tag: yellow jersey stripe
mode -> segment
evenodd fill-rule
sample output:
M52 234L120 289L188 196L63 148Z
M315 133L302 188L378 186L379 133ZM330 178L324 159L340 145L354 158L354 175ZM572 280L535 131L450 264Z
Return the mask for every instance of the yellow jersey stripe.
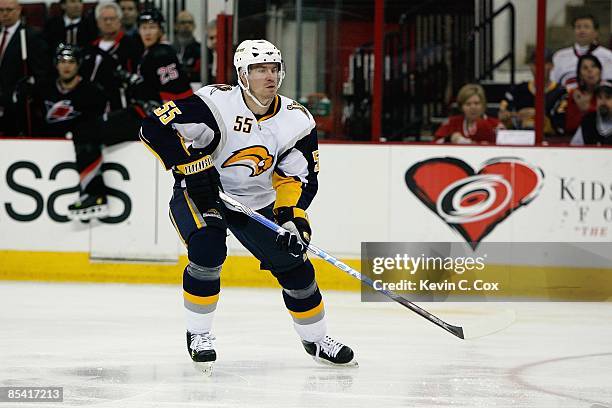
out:
M275 208L284 207L293 207L297 205L302 193L302 183L291 177L283 177L274 172L272 177L273 187L276 191L277 196L275 204Z
M142 134L140 131L139 137L147 149L159 160L166 170L170 168L167 166L166 165L162 159L158 154L147 142L142 135Z
M278 106L280 98L277 94L275 97L273 112L271 114L264 116L256 121L259 123L263 121L272 117L278 113Z

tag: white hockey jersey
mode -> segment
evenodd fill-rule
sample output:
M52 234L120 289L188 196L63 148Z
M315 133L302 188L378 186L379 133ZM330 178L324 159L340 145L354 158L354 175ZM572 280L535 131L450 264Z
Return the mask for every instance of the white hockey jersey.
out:
M576 46L558 50L553 56L553 68L550 75L551 80L569 88L570 89L576 87L576 74L579 55ZM597 46L589 52L599 59L603 68L602 79L612 79L612 51L602 46Z
M260 209L276 201L275 207L294 206L306 210L317 191L318 151L314 118L301 104L283 96L277 95L267 114L257 118L246 104L239 86L211 85L202 88L189 98L170 102L156 111L157 121L152 117L145 119L141 132L143 141L156 153L168 169L189 161L189 152L203 151L212 156L215 166L219 172L224 193L254 209ZM177 139L179 143L168 143L168 138Z

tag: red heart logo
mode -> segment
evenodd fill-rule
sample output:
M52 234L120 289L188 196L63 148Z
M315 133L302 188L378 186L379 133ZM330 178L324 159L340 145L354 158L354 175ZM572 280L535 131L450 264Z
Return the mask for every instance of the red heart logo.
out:
M417 163L407 170L405 177L408 188L428 207L451 227L459 232L474 250L483 238L520 206L526 205L536 197L542 185L544 174L540 168L533 166L518 158L506 157L492 159L484 163L483 167L476 173L471 166L459 159L450 157L430 159Z

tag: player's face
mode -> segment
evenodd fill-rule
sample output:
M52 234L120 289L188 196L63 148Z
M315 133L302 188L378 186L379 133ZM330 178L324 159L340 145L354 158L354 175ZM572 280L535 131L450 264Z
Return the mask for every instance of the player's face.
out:
M123 14L122 20L122 24L127 27L131 27L136 23L138 16L138 10L134 2L135 1L120 1L119 4L122 10Z
M116 12L113 8L107 7L101 10L99 18L97 20L98 27L103 35L113 35L120 31L121 23L119 18Z
M74 19L80 17L82 14L83 6L81 0L66 0L64 4L62 4L62 7L66 14L68 18Z
M462 110L465 116L469 121L473 121L479 118L484 112L484 107L482 101L478 95L474 95L469 98L466 101L462 106Z
M612 119L612 90L605 90L607 91L602 91L598 94L597 99L597 107L600 114L604 119Z
M272 100L276 94L280 76L279 67L279 63L264 63L262 64L255 64L250 67L248 77L249 85L251 93L260 100L264 104Z
M584 83L588 86L594 86L598 84L601 80L601 70L595 65L593 61L587 59L583 60L580 69L580 77Z
M16 23L20 19L21 11L21 7L16 0L0 0L0 24L4 27L9 27Z
M574 29L575 39L578 44L582 46L589 45L597 39L597 32L594 27L593 21L590 19L579 19L575 21Z
M70 80L75 77L78 71L78 65L75 60L60 60L57 64L58 75L60 80Z
M139 31L140 36L144 44L145 48L148 48L157 43L161 38L163 34L158 24L154 22L147 22L140 24Z

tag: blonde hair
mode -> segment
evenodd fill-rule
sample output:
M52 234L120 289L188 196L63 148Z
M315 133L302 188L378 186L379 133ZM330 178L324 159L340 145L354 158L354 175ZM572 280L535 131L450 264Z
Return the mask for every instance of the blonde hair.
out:
M485 93L483 87L477 84L465 84L459 91L457 95L457 103L460 109L465 103L468 99L475 95L477 95L480 99L484 109L486 109L486 105L487 103Z

